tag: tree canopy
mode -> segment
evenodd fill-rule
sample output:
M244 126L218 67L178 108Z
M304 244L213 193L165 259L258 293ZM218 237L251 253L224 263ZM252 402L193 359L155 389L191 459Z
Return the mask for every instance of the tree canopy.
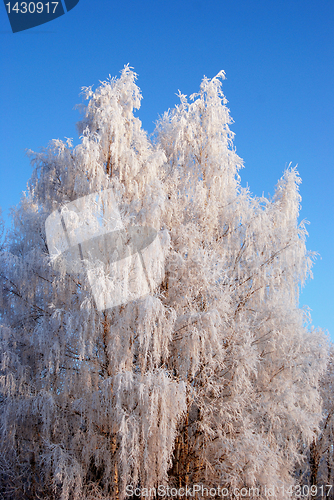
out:
M271 199L254 197L240 182L241 161L233 146L232 120L222 91L223 71L210 80L204 77L198 93L189 97L179 94L180 103L158 121L153 138L149 139L134 111L140 107L141 95L133 70L126 65L119 78L108 79L94 91L91 87L82 89L88 104L82 107L83 119L78 125L80 144L73 148L71 141L53 140L41 153L30 152L34 169L26 194L12 214L13 225L0 252L1 298L1 365L0 434L2 489L3 498L44 498L64 500L126 498L129 484L134 488L181 487L201 484L211 488L226 488L233 499L235 488L259 488L259 498L265 498L265 487L274 487L276 498L282 498L281 490L295 483L295 466L302 457L301 442L308 446L317 435L321 418L319 381L325 371L328 347L324 332L309 327L307 311L299 308L298 290L310 274L313 255L307 251L305 222L298 223L301 198L299 192L300 178L296 168L287 167ZM65 265L52 265L44 223L53 212L64 213L75 200L109 190L113 193L123 227L149 227L156 230L163 262L163 275L150 292L134 300L106 309L98 309L87 274L68 272Z

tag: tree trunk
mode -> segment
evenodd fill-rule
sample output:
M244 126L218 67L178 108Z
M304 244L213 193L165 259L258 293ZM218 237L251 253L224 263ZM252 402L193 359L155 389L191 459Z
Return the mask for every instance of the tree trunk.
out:
M310 483L312 485L317 485L317 479L320 460L320 456L319 449L318 450L316 439L314 439L310 447L310 472L311 470Z

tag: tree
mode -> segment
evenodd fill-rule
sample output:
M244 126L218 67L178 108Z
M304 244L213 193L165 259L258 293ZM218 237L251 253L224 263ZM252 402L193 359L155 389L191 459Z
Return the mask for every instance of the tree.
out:
M331 343L329 353L329 362L325 373L320 382L320 392L323 403L323 417L320 423L319 433L314 438L310 445L303 450L304 456L304 461L299 468L298 473L300 483L316 487L320 498L321 493L329 498L333 498L334 458L334 450L333 446L334 438L334 398L333 394L334 380L334 347Z
M2 494L4 498L121 499L142 488L183 487L196 484L227 489L232 499L241 487L259 488L259 498L265 498L265 486L274 487L278 499L283 488L293 483L294 464L300 459L300 442L311 443L318 429L321 413L318 384L326 366L327 344L322 332L305 327L305 312L298 308L298 289L310 272L312 255L305 250L305 223L297 224L300 201L298 189L300 179L295 168L288 168L279 182L273 199L257 198L241 187L238 172L242 164L233 147L233 134L229 128L231 120L221 88L222 72L211 80L204 78L199 91L188 100L181 93L179 106L162 116L151 143L133 112L139 108L141 96L134 71L125 66L120 78L106 81L96 90L83 88L88 102L78 127L82 139L78 147L55 139L43 152L30 154L35 168L26 194L13 214L13 225L1 254L0 269L3 291L1 314L2 383L1 418ZM77 200L104 192L113 193L123 228L146 227L156 231L165 274L149 294L101 311L92 294L87 273L70 271L61 259L57 267L50 256L45 223L52 213L72 214L72 231L79 218L71 211ZM108 209L103 205L100 219L108 225ZM107 265L113 264L110 250Z

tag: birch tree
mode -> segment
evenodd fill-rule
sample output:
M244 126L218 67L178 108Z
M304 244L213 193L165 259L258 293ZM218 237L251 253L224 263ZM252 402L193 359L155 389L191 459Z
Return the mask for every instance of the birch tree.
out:
M204 78L199 93L189 97L179 94L180 103L160 119L151 142L134 113L140 106L141 97L134 72L126 66L119 77L105 81L97 89L83 88L88 105L82 107L83 119L78 125L80 144L74 148L71 141L53 140L42 152L31 153L34 170L25 195L12 214L13 224L0 255L1 293L1 493L4 498L95 499L123 499L142 488L181 487L202 484L209 488L226 488L233 499L237 488L259 488L258 498L266 498L265 486L274 487L276 498L282 498L281 489L294 483L294 467L301 458L300 441L310 445L317 433L322 413L318 385L326 365L327 342L321 331L305 327L305 312L298 307L298 291L310 273L312 258L305 245L305 222L298 223L300 178L296 169L289 167L279 181L273 199L257 198L240 185L239 171L243 163L234 150L230 115L222 89L223 71L211 80ZM87 273L69 271L62 259L54 266L47 239L46 222L52 213L66 214L75 231L78 218L71 208L79 199L110 192L118 208L121 228L146 227L156 231L160 253L151 257L163 263L163 274L151 289L141 297L105 309L98 307ZM108 211L103 203L101 218L108 225Z
M320 424L319 432L314 438L310 445L303 450L304 460L297 471L300 484L313 486L314 490L318 492L318 496L326 496L330 498L333 496L334 460L334 449L333 447L334 439L334 347L332 343L330 346L328 367L320 382L320 392L323 404L323 415Z

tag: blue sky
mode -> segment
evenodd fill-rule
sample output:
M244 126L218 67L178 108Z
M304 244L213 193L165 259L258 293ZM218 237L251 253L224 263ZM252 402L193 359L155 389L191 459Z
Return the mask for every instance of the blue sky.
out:
M178 103L176 95L178 90L187 95L197 91L204 75L211 78L223 68L227 77L223 87L234 122L235 144L238 154L244 159L245 167L241 172L242 185L248 184L255 195L273 194L275 184L289 163L297 164L303 182L301 186L302 204L301 217L310 221L307 247L320 254L313 269L314 279L308 282L301 296L300 304L310 306L314 325L328 330L334 341L334 268L333 264L334 230L334 6L333 0L156 0L152 1L124 0L80 0L77 6L66 14L51 22L29 30L12 34L4 5L0 8L1 78L0 155L0 203L6 215L9 207L17 204L31 174L29 161L25 154L26 149L38 150L54 138L72 137L77 144L75 124L81 116L72 108L83 100L79 94L82 86L97 85L109 75L117 75L128 62L139 75L138 82L144 98L138 114L147 132L152 133L157 116Z

